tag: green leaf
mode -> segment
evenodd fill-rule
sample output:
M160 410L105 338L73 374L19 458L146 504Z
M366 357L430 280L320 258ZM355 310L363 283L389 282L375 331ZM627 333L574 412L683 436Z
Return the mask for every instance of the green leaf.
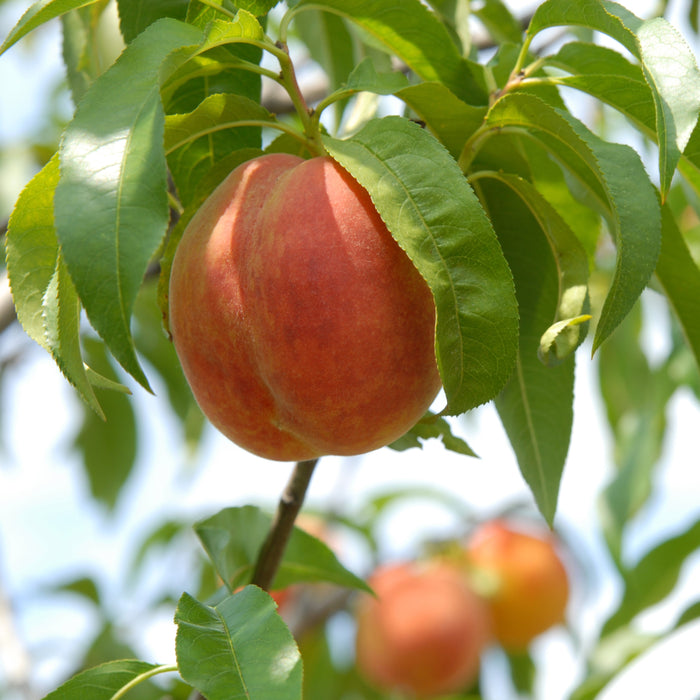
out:
M537 9L528 30L528 40L532 39L539 31L548 27L563 25L580 25L606 33L627 48L640 62L645 79L651 90L655 110L656 130L659 146L659 165L662 197L667 194L675 168L697 122L700 109L700 74L692 52L676 29L661 17L644 21L618 4L604 0L580 0L574 4L567 0L548 0Z
M184 46L197 45L202 37L198 30L173 20L163 19L152 25L124 51L119 60L92 85L65 131L60 151L61 173L55 196L56 229L69 272L91 322L122 366L147 389L149 384L136 358L130 330L131 310L147 265L164 235L168 220L167 177L162 141L164 118L158 90L161 69L168 55Z
M487 107L474 107L462 101L444 85L434 82L423 82L398 90L395 96L404 101L425 123L427 127L442 143L454 158L459 157L468 138L481 126L487 111Z
M38 0L25 12L0 47L0 55L8 49L27 34L48 21L72 10L90 5L101 0Z
M104 419L104 414L95 394L82 359L79 331L80 309L76 293L59 252L54 224L53 201L58 178L58 156L54 156L28 184L20 195L9 221L6 239L6 258L9 278L18 319L26 332L36 342L49 351L63 373L94 412Z
M325 71L328 77L330 90L335 90L341 87L355 66L355 52L354 41L343 18L334 14L311 9L307 9L296 16L294 24L295 28L314 61ZM342 112L347 100L336 103L335 122L336 128L340 123Z
M124 41L128 44L139 34L158 19L167 17L182 20L186 18L189 0L117 0L117 4L120 21L120 28Z
M506 382L512 370L517 346L517 309L511 275L487 217L453 159L433 137L414 123L397 116L370 122L350 140L323 139L327 150L369 193L387 227L407 253L432 290L437 310L436 354L451 415L461 413L493 398Z
M184 680L198 690L209 700L230 700L234 698L245 698L251 700L302 700L302 665L299 651L289 630L276 612L276 605L270 596L254 586L248 586L238 593L227 597L215 606L207 606L184 593L178 605L175 618L177 626L176 649L179 670Z
M465 441L452 433L451 427L447 420L429 413L403 436L388 446L397 451L404 451L415 447L422 448L424 441L437 438L441 439L446 449L467 456L478 457Z
M662 211L663 231L661 253L656 268L656 274L681 325L685 338L693 353L696 363L700 368L700 270L691 255L675 220L669 208L665 205Z
M119 661L112 661L84 671L71 679L52 692L45 696L44 700L74 700L78 698L90 698L90 700L110 700L115 693L137 677L155 668L155 665L135 660L121 660Z
M83 410L83 421L73 446L81 453L92 496L110 508L114 508L122 488L130 475L135 463L137 451L137 426L132 403L126 395L110 390L96 389L107 420L100 419L91 411ZM93 339L86 338L84 342L90 364L104 377L114 382L118 382L118 376L108 360L103 344Z
M601 632L601 637L605 637L629 622L641 612L665 599L674 589L683 566L688 558L700 549L700 520L689 525L685 530L661 543L644 555L634 568L629 571L625 581L625 588L620 606L606 622Z
M654 270L661 246L660 211L657 192L649 180L638 154L630 147L603 141L567 112L551 107L535 96L523 94L510 94L498 100L489 112L486 125L490 129L511 129L532 135L587 188L602 210L606 209L617 247L617 257L615 273L601 312L593 344L594 352L612 332L628 312L645 287Z
M211 517L196 524L195 530L217 571L231 591L250 581L259 551L270 529L272 518L255 507L247 506L238 508L228 508ZM272 589L281 589L297 582L325 581L342 586L364 590L369 590L363 580L357 577L342 566L333 553L325 544L296 526L292 533Z
M514 277L520 315L520 342L515 372L503 391L496 398L496 407L517 458L520 470L531 491L544 518L551 524L555 516L560 481L569 446L573 416L574 354L556 367L546 367L538 358L540 339L557 310L559 276L552 250L538 220L532 214L522 199L508 186L491 178L477 181L476 188L483 197Z
M588 261L586 253L581 244L562 218L533 185L521 177L501 172L485 172L474 175L479 178L489 177L498 180L513 190L527 206L545 236L554 255L559 283L558 298L554 320L541 337L538 355L545 364L552 366L560 363L584 341L589 317L588 282Z
M275 117L258 103L244 96L232 94L215 94L208 97L191 113L166 116L164 143L169 165L183 205L190 206L204 176L219 162L232 153L245 148L252 142L259 142L259 123L277 124Z
M74 105L78 104L87 89L103 70L104 56L100 49L101 39L98 35L99 23L106 5L106 0L101 0L88 6L64 14L61 18L63 37L62 51L68 81Z
M156 300L156 284L152 283L144 286L136 301L135 314L137 321L135 328L135 339L141 352L163 381L168 400L168 405L179 420L182 428L182 437L190 455L193 454L204 432L205 418L194 398L186 380L172 343L163 331L161 313Z
M519 21L515 18L506 5L500 0L485 0L482 5L472 12L483 24L496 43L508 43L519 44L522 40L522 28Z
M404 0L399 4L387 3L381 0L301 0L295 8L296 11L311 7L336 13L353 21L391 50L424 80L442 82L458 96L466 100L475 100L485 103L487 95L472 73L472 67L461 55L446 28L438 18L418 0Z
M350 74L345 85L346 89L355 92L367 91L382 95L388 95L394 93L408 85L408 80L401 72L381 73L377 73L373 61L371 57L365 57L354 69Z

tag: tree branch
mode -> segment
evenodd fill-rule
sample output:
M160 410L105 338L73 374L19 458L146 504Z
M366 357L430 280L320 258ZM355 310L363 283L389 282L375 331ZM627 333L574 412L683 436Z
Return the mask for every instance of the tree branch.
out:
M260 550L251 582L265 590L269 590L281 562L288 542L292 532L295 520L303 503L311 478L318 459L297 462L281 497L269 532Z

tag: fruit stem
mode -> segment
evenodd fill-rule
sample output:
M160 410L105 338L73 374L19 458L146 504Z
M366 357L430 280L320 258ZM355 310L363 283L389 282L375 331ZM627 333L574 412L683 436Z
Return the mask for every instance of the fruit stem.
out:
M269 590L272 584L283 557L285 550L293 529L295 520L301 508L315 467L318 459L297 462L280 499L270 530L260 550L251 582L265 590Z
M307 105L297 80L293 64L286 43L280 40L275 44L280 53L275 54L279 61L281 71L279 81L285 88L301 121L309 150L315 155L321 156L327 153L322 142L318 123L313 118L313 112Z

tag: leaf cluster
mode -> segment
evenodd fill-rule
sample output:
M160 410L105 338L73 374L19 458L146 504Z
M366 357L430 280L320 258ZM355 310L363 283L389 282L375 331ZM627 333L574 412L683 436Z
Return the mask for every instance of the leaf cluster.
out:
M399 450L439 436L448 449L473 454L444 421L493 400L539 510L552 524L572 427L576 352L592 329L591 351L598 352L609 417L620 451L618 473L601 500L608 546L626 585L624 602L604 631L612 635L668 590L674 576L642 596L659 553L630 566L623 559L623 529L645 504L664 429L664 408L681 381L672 377L680 356L700 364L700 267L684 212L700 212L700 69L680 33L662 17L644 20L611 0L545 0L523 28L501 0L488 0L474 14L497 48L486 58L470 40L468 3L409 0L297 0L280 11L273 0L118 0L121 55L106 67L96 57L98 19L107 4L98 0L39 0L24 14L0 48L0 54L48 20L62 17L67 72L76 107L56 153L24 189L10 218L6 243L7 267L18 317L28 335L47 350L97 418L118 414L124 426L134 422L120 379L105 350L134 381L151 391L143 360L156 367L185 426L194 406L172 356L152 334L156 309L152 279L159 276L159 303L166 331L169 266L184 226L215 187L237 164L271 151L333 157L367 189L382 219L430 286L437 310L435 349L447 402L440 416L428 417L393 446ZM224 697L221 688L246 682L242 672L211 681L210 659L223 658L222 666L251 668L256 697L297 697L302 682L297 650L267 594L244 585L268 522L255 511L225 512L197 530L227 588L220 600L203 603L186 594L178 607L180 674L209 698ZM665 297L676 329L674 350L663 370L652 372L642 358L625 356L630 343L617 347L634 321L643 292L650 287ZM563 90L587 94L608 114L621 115L658 157L652 162L631 146L617 144L566 105ZM290 547L295 565L280 570L287 583L303 575L361 588L361 584L299 534ZM292 40L301 40L326 74L328 91L310 106L297 79ZM104 696L159 669L133 662L108 668ZM235 652L263 634L280 654L271 669ZM695 525L664 548L670 573L677 572L696 533ZM274 114L263 105L262 87L269 82L286 92L292 114ZM625 397L639 377L616 387L631 363L648 377L645 397ZM112 504L126 473L109 469L118 484L93 481L93 491ZM110 450L116 462L132 464L137 446L127 439ZM563 28L565 40L536 49L537 41L550 28ZM88 462L95 451L95 428L78 437ZM383 118L377 107L387 95L402 107ZM72 688L71 693L103 682L90 674ZM609 37L612 48L584 39L596 33ZM208 640L204 648L192 644L201 634Z

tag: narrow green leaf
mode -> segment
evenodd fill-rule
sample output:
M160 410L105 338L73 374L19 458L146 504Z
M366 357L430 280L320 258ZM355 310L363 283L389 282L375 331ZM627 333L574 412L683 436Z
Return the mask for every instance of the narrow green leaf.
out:
M654 270L661 246L660 211L657 192L651 183L638 154L630 147L603 141L567 112L553 108L534 96L523 94L510 94L498 100L489 112L486 125L495 129L514 128L533 136L589 190L603 211L607 211L617 248L617 257L615 273L601 312L593 344L594 352L612 332L628 312L647 284Z
M101 0L90 5L62 15L61 20L63 37L62 48L63 57L66 68L66 75L74 105L78 104L86 90L103 70L105 57L101 47L103 37L98 37L98 30L101 17L107 3L106 0Z
M158 19L167 17L185 21L189 0L117 0L117 4L120 22L120 29L125 42L130 43L140 33Z
M228 508L211 517L196 524L194 528L217 571L231 591L249 582L254 569L258 553L270 529L272 518L255 507L246 506L238 508ZM272 588L281 589L297 582L325 581L339 585L364 590L369 590L363 580L357 577L342 566L333 553L325 544L300 528L295 526Z
M666 406L678 385L669 372L670 357L653 371L640 345L642 330L642 317L640 305L636 306L601 350L598 365L600 388L614 437L616 474L601 494L599 502L600 520L607 547L614 563L622 573L626 570L623 555L623 538L628 525L647 502L653 491L653 478L662 452L666 430Z
M133 469L137 453L137 425L132 403L124 393L101 389L95 389L107 420L100 420L92 411L84 410L82 424L74 442L75 449L81 454L86 474L93 497L111 509L115 506L120 493ZM84 343L89 364L103 377L116 383L119 378L108 360L103 344L93 339L85 338Z
M447 149L454 158L458 158L467 140L482 123L487 111L487 107L474 107L462 101L444 85L434 82L422 82L402 89L396 92L396 96L403 101L425 122L427 127Z
M235 697L250 700L302 700L302 665L300 653L290 632L276 611L276 605L269 595L255 586L248 586L237 594L229 596L213 607L199 602L186 593L180 599L175 618L177 626L176 649L179 671L184 680L198 690L209 700L230 700Z
M110 700L115 693L137 677L156 668L153 664L135 660L121 660L119 661L112 661L84 671L63 684L59 688L45 696L44 700L74 700L78 698L90 698L90 700Z
M689 525L683 532L667 539L648 552L627 575L622 601L619 607L606 622L601 632L601 637L605 637L629 622L640 613L665 599L674 589L683 566L688 558L698 551L700 540L700 520Z
M331 13L310 9L296 15L294 26L308 50L313 60L325 71L328 77L330 90L335 90L341 87L355 66L355 43L351 34L342 17ZM347 100L335 104L335 126L339 126Z
M55 154L44 168L31 180L20 195L9 221L6 239L6 258L9 278L18 319L28 335L50 353L67 379L74 385L90 408L104 419L104 414L94 392L82 360L79 331L80 309L76 293L59 252L54 224L53 201L58 178L58 158Z
M418 0L404 0L399 4L388 4L382 0L301 0L296 7L300 9L311 7L336 13L353 21L385 45L408 65L422 80L442 82L458 96L469 101L477 100L484 104L488 95L472 74L472 67L461 55L447 30L437 16Z
M403 436L388 446L397 451L404 451L415 447L422 448L424 442L429 439L441 439L446 449L467 456L478 457L464 440L454 435L448 421L444 418L429 413Z
M354 69L350 74L345 85L346 89L356 92L366 91L382 95L388 95L394 93L408 85L408 80L401 72L383 73L378 73L375 68L374 63L371 57L365 57Z
M549 328L543 333L537 355L546 364L552 366L558 364L577 348L585 338L587 327L589 305L588 294L588 261L586 253L581 244L562 218L533 185L521 177L501 172L476 173L477 178L490 177L502 182L514 191L526 205L545 236L553 253L559 284L559 290L555 316Z
M495 179L483 179L475 185L482 196L514 276L520 315L520 342L515 372L503 391L496 398L496 407L517 458L520 470L531 491L544 518L551 524L555 516L560 481L569 446L573 416L574 354L556 367L547 367L538 358L540 339L557 310L560 279L552 250L538 220L533 215L524 202L510 187Z
M327 150L368 192L388 228L412 260L431 288L437 308L436 355L451 414L461 413L493 398L504 385L512 371L517 345L517 308L510 272L486 215L453 159L433 137L414 123L397 116L370 122L350 140L323 139Z
M173 20L163 19L152 25L128 46L118 61L93 84L76 111L75 117L66 129L60 150L61 174L55 197L56 230L68 269L91 322L122 366L147 389L148 382L137 360L130 331L130 318L134 300L149 261L164 235L168 220L167 177L162 143L164 118L158 90L161 69L168 56L184 46L198 45L202 35L198 30Z
M694 355L696 363L700 369L700 270L691 255L675 220L669 208L665 205L662 211L663 231L661 253L656 268L656 274L663 287L667 297L674 310L683 330L683 334Z
M84 7L101 0L39 0L27 9L0 47L0 55L26 35L41 25L74 9Z
M650 88L655 110L657 139L659 144L659 165L662 197L667 193L680 157L698 120L700 108L700 74L692 52L676 29L661 17L644 21L616 3L605 0L580 0L574 4L567 0L549 0L538 7L528 30L529 39L546 27L565 25L580 25L606 33L624 46L639 60L646 80Z
M47 349L46 322L44 315L44 297L55 273L58 257L58 246L55 233L53 215L53 197L58 178L58 159L55 154L39 173L29 182L21 193L9 220L6 241L6 258L9 278L18 319L27 334L36 342Z
M517 44L522 41L522 35L523 31L519 21L516 19L508 8L501 0L485 0L481 6L474 10L473 14L481 21L496 43L509 43Z

